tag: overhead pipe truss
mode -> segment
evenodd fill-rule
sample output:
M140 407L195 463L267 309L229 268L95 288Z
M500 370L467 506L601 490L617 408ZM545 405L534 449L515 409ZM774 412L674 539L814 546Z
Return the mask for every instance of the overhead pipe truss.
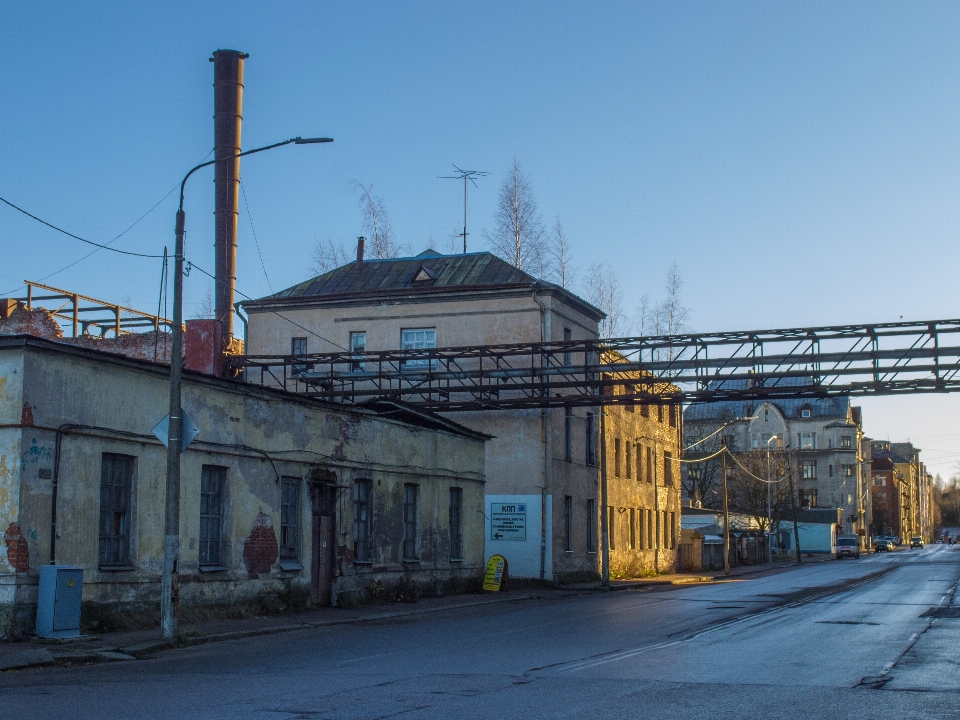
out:
M344 352L289 356L245 356L228 359L250 381L341 403L353 404L376 398L398 399L435 410L453 411L635 404L655 404L899 394L960 391L960 319L865 325L621 338L600 340L511 344L393 351Z

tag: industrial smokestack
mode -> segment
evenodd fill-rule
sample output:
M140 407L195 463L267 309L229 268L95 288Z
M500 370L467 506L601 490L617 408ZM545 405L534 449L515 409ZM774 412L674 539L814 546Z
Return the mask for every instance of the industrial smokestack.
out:
M215 255L216 259L215 302L215 317L222 325L224 343L229 342L233 332L233 308L236 273L236 246L240 173L240 160L236 156L241 150L241 122L244 60L249 55L233 50L216 50L211 60L214 64L215 171Z

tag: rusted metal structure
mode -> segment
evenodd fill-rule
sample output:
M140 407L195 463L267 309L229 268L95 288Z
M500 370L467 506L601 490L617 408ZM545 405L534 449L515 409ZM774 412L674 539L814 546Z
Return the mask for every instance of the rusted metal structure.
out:
M116 337L134 332L157 331L170 326L172 321L168 319L36 282L25 280L27 291L26 297L15 298L29 309L44 308L58 321L67 336L75 338L95 334L105 338L111 333Z
M660 404L809 397L880 395L960 391L960 320L930 321L699 334L392 351L345 352L289 356L249 356L232 359L233 366L243 369L248 382L275 386L340 403L357 403L374 398L397 398L435 410L448 411L584 406L639 403ZM677 388L664 393L666 382Z
M237 230L240 169L243 78L244 59L249 55L233 50L216 50L211 60L214 64L215 178L215 317L222 324L224 341L229 341L233 332L233 308L236 271Z

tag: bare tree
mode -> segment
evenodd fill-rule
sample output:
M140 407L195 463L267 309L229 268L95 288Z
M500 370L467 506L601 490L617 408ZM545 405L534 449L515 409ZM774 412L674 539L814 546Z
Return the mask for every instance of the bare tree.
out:
M623 297L617 275L611 264L595 264L591 266L587 281L588 300L606 314L606 318L600 321L600 336L604 338L619 337L629 332L629 326L627 317L623 310Z
M350 255L347 251L342 241L336 244L331 240L327 240L317 237L312 253L312 264L311 269L314 274L320 275L347 264L350 260Z
M373 185L364 185L355 181L355 189L360 192L359 202L363 218L363 229L372 245L373 255L378 259L398 257L405 248L397 243L390 220L385 208L382 197L372 195Z
M493 230L484 234L493 251L516 267L537 276L542 276L544 271L545 232L537 203L527 178L521 168L518 160L514 159L512 167L499 192Z
M761 530L768 530L767 509L768 485L767 478L768 470L767 466L768 456L766 450L753 450L735 454L732 469L728 464L728 489L731 505L751 516ZM789 464L789 458L785 450L779 449L770 453L769 459L770 465L769 472L771 480L769 484L772 527L776 530L790 505L789 485L786 475Z
M214 296L212 287L208 285L206 292L197 309L195 317L199 319L213 319L216 317Z
M558 216L555 223L548 247L549 274L552 280L565 289L569 289L578 272L572 261L570 243Z

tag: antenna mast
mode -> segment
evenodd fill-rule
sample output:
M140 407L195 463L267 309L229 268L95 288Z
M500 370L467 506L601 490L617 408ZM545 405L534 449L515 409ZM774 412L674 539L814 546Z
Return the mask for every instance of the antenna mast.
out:
M437 176L443 179L451 179L462 180L464 184L464 221L463 232L459 235L463 240L463 253L466 254L467 250L467 185L468 181L478 188L474 179L484 177L490 173L483 171L462 170L454 164L453 166L458 174L455 176Z

